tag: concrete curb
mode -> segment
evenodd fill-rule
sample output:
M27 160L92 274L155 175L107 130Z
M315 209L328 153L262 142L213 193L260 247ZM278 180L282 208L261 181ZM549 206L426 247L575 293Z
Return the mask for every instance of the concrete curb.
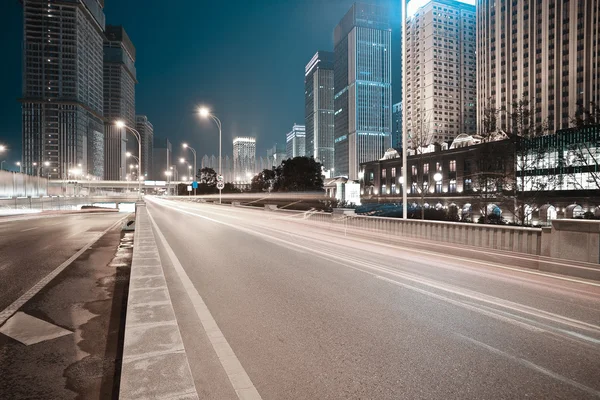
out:
M198 399L198 396L171 301L151 224L145 204L136 203L136 224L126 320L120 390L119 399Z

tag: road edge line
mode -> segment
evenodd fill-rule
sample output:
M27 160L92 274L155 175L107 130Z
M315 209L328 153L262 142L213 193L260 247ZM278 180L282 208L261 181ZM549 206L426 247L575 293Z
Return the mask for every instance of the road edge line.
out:
M155 232L168 255L189 298L209 340L236 394L240 400L261 400L262 398L255 387L250 378L221 331L205 303L180 262L156 223L150 212L147 213L153 225Z
M24 305L36 295L47 285L71 264L106 234L128 217L124 216L104 231L100 233L93 239L68 259L43 278L0 313L0 326L1 326Z

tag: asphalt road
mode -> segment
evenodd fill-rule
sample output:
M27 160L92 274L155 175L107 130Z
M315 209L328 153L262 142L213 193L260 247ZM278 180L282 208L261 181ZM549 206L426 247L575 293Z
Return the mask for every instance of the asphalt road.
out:
M600 283L532 271L512 265L494 265L421 250L362 239L307 225L300 214L271 212L213 205L183 203L148 197L148 209L168 247L159 244L162 260L169 260L169 247L177 258L164 265L169 289L198 391L202 398L237 398L212 350L188 296L174 265L180 263L257 390L263 399L600 399Z
M38 216L23 218L0 218L0 312L31 288L43 278L68 259L92 240L124 216L122 213L111 212L109 213L91 213L67 214L52 216Z

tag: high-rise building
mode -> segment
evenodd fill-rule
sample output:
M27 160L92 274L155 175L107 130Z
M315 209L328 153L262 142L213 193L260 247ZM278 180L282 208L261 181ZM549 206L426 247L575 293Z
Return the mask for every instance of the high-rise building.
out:
M291 131L287 133L286 138L286 153L288 158L301 157L305 156L305 125L300 125L294 124Z
M391 144L392 81L391 60L391 33L388 10L380 6L360 3L355 3L336 27L334 33L334 110L335 138L334 143L335 175L346 176L353 180L358 180L359 163L380 159Z
M305 68L305 115L306 137L306 156L313 157L322 164L325 170L330 170L334 165L334 58L333 52L318 51L312 58Z
M152 176L153 155L154 135L154 130L153 126L145 115L136 115L136 129L139 133L141 137L141 146L142 150L141 165L141 173L148 178Z
M483 129L483 120L486 107L511 110L513 104L523 100L527 101L537 123L548 122L548 128L552 130L567 128L576 112L579 104L589 108L590 101L600 105L600 0L563 1L559 0L478 0L477 5L477 49L478 117L479 131ZM501 111L498 123L500 130L510 131L508 114Z
M135 112L135 100L136 70L135 66L136 50L128 35L122 26L116 26L108 25L105 32L106 36L104 43L104 114L106 119L104 135L104 164L105 180L124 180L127 172L126 147L136 155L138 151L137 142L131 134L127 132L125 128L120 128L115 125L115 121L120 120L130 127L135 128L136 123ZM144 156L141 161L144 163Z
M409 9L407 16L406 58L406 122L408 146L427 146L434 143L450 141L461 133L476 134L476 29L475 6L456 0L431 0L414 9Z
M254 176L256 153L256 139L252 137L235 137L233 141L233 151L234 173L235 181L247 182Z
M28 173L38 173L34 163L44 168L43 174L55 179L64 178L74 175L104 177L103 68L103 41L105 22L103 10L104 0L22 0L24 12L23 27L23 91L22 104L23 168Z
M153 180L167 180L167 176L165 173L174 164L172 152L172 145L168 139L162 138L154 135L154 140L152 161L153 163L152 174Z
M392 147L398 149L402 147L402 102L393 104L392 109Z
M283 161L287 159L287 151L285 146L276 144L271 148L267 149L267 158L271 167L276 167L280 166Z

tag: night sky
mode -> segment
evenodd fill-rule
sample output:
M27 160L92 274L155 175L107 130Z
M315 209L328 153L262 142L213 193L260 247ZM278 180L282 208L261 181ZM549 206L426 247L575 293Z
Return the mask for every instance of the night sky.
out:
M207 105L223 121L223 154L232 154L232 137L239 135L249 135L257 137L257 156L266 156L266 149L276 143L285 143L285 135L295 123L304 124L304 67L317 50L333 50L333 30L352 4L354 0L173 0L105 0L106 24L123 25L137 48L138 84L136 88L136 114L147 114L154 127L155 135L169 138L173 144L175 155L179 155L182 141L186 141L196 148L199 157L218 153L218 132L214 125L197 117L195 111L198 105ZM21 158L21 109L17 100L21 95L22 6L18 0L3 0L4 21L1 28L3 62L0 80L0 143L8 145L10 152L2 157L10 162L10 168ZM368 0L389 7L392 16L393 42L393 102L400 101L400 2L396 0Z

